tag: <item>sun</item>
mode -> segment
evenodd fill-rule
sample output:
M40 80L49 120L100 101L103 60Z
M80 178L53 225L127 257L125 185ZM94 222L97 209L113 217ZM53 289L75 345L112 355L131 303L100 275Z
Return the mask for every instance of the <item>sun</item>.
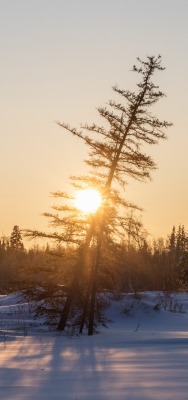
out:
M77 191L75 199L75 204L76 208L85 213L94 213L100 206L102 201L100 193L95 189L84 189L86 190L81 190Z

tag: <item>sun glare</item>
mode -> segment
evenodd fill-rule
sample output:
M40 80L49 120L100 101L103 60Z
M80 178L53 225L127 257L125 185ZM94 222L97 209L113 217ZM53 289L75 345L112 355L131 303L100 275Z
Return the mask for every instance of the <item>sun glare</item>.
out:
M76 208L85 213L94 213L100 206L102 201L100 193L97 190L93 189L87 189L85 190L79 190L76 194L75 200L75 204Z

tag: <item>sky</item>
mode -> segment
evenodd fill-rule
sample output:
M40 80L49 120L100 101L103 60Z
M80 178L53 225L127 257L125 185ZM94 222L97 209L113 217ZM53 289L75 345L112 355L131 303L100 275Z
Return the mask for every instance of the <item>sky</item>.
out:
M187 156L188 142L187 98L188 88L188 23L188 0L65 0L0 0L0 41L1 63L0 85L1 89L0 180L0 235L10 235L14 224L22 228L45 230L49 223L41 214L49 211L54 202L51 192L68 190L69 176L85 173L86 167L83 161L87 154L83 144L57 126L56 121L68 122L71 126L79 127L81 123L90 122L101 123L96 108L105 105L107 101L113 97L112 86L116 84L123 89L134 89L137 76L130 71L137 57L144 59L149 55L161 55L163 64L167 69L156 77L160 88L167 95L157 107L157 117L173 122L173 127L167 131L168 139L148 151L159 167L152 175L152 182L141 184L131 180L126 188L126 198L143 208L142 221L151 238L164 237L170 233L173 225L183 224L188 228L188 214L187 210L188 196L188 160Z

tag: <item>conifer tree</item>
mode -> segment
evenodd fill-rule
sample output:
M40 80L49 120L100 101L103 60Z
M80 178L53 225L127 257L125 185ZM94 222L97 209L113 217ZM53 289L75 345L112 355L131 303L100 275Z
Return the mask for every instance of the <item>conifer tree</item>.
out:
M63 128L84 142L89 147L89 156L85 161L90 170L87 176L73 177L74 186L79 188L96 187L102 195L102 204L96 213L84 220L76 215L76 210L69 206L60 207L58 211L63 211L67 215L62 218L53 214L45 214L52 219L52 224L56 226L63 226L63 234L60 235L56 232L50 236L42 233L32 232L26 233L36 236L44 236L67 242L72 241L78 245L78 259L75 265L72 283L66 300L58 326L58 330L64 330L75 298L80 290L88 261L90 247L93 239L95 243L95 260L90 267L91 272L89 277L87 295L84 304L84 310L88 309L89 319L88 335L92 335L94 330L94 323L96 307L96 296L103 244L107 240L116 241L122 234L125 229L130 229L129 224L125 211L128 207L137 208L125 200L123 190L125 186L127 177L131 177L137 180L144 181L151 179L150 173L156 166L152 158L145 153L143 148L146 144L154 145L161 139L165 139L165 131L171 124L165 121L161 121L150 112L150 107L156 104L164 95L152 81L153 74L164 69L161 65L161 57L150 56L144 61L138 58L138 66L133 65L133 71L142 77L137 86L137 91L122 90L116 86L112 88L115 94L120 97L121 101L113 100L109 101L108 107L98 107L98 112L104 121L104 125L88 124L82 125L80 130L71 127L67 124L58 122L59 126ZM55 195L69 199L66 194L56 193ZM75 218L70 218L71 213L73 213Z
M161 121L150 113L149 108L157 102L164 95L152 81L151 79L156 70L164 70L161 66L161 56L157 57L148 57L146 61L138 60L140 67L134 66L133 71L141 75L142 79L138 85L138 93L122 90L117 87L113 87L114 92L120 95L126 103L125 105L116 101L109 101L109 108L98 108L99 113L109 125L108 127L94 125L84 125L81 131L70 128L68 124L59 123L59 125L69 131L74 135L83 140L90 148L89 158L86 162L94 171L102 183L103 202L104 206L97 217L99 221L99 228L97 242L97 255L93 273L91 288L90 318L89 327L89 334L93 333L94 310L95 304L96 286L104 228L106 219L105 212L105 206L110 200L113 185L116 180L120 185L125 184L125 180L127 176L131 176L136 179L143 180L150 178L150 172L155 166L154 161L142 151L143 144L156 144L158 140L165 138L164 129L171 125L165 121ZM64 328L66 318L62 318L59 325L59 329ZM94 139L94 133L98 134L100 140ZM89 230L91 240L93 230ZM87 240L89 246L90 240Z
M23 250L24 248L22 238L22 236L19 228L18 225L15 225L13 228L10 238L10 246L12 249L19 250Z

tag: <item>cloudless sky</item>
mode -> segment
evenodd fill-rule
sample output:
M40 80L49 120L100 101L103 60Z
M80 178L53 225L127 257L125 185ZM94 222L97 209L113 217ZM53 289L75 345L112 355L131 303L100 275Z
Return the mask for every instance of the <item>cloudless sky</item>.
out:
M41 214L49 210L54 201L49 192L67 190L70 175L76 175L85 171L83 160L86 156L86 150L83 144L56 125L55 120L67 122L76 127L85 122L100 122L96 109L97 106L103 106L113 95L111 88L115 83L125 89L134 89L137 76L130 71L138 56L143 59L148 55L161 55L166 70L156 76L156 81L167 95L159 104L156 112L158 117L173 122L174 126L168 130L168 140L149 150L159 167L153 174L153 181L146 184L137 183L131 180L126 190L127 199L134 202L145 209L142 219L146 229L151 233L151 237L165 236L170 233L173 225L183 224L188 228L188 187L187 183L188 173L188 106L187 102L188 84L188 0L182 0L33 0L0 0L0 45L1 65L0 84L1 90L0 127L1 131L0 160L0 235L10 235L15 223L22 228L45 230L48 222Z

